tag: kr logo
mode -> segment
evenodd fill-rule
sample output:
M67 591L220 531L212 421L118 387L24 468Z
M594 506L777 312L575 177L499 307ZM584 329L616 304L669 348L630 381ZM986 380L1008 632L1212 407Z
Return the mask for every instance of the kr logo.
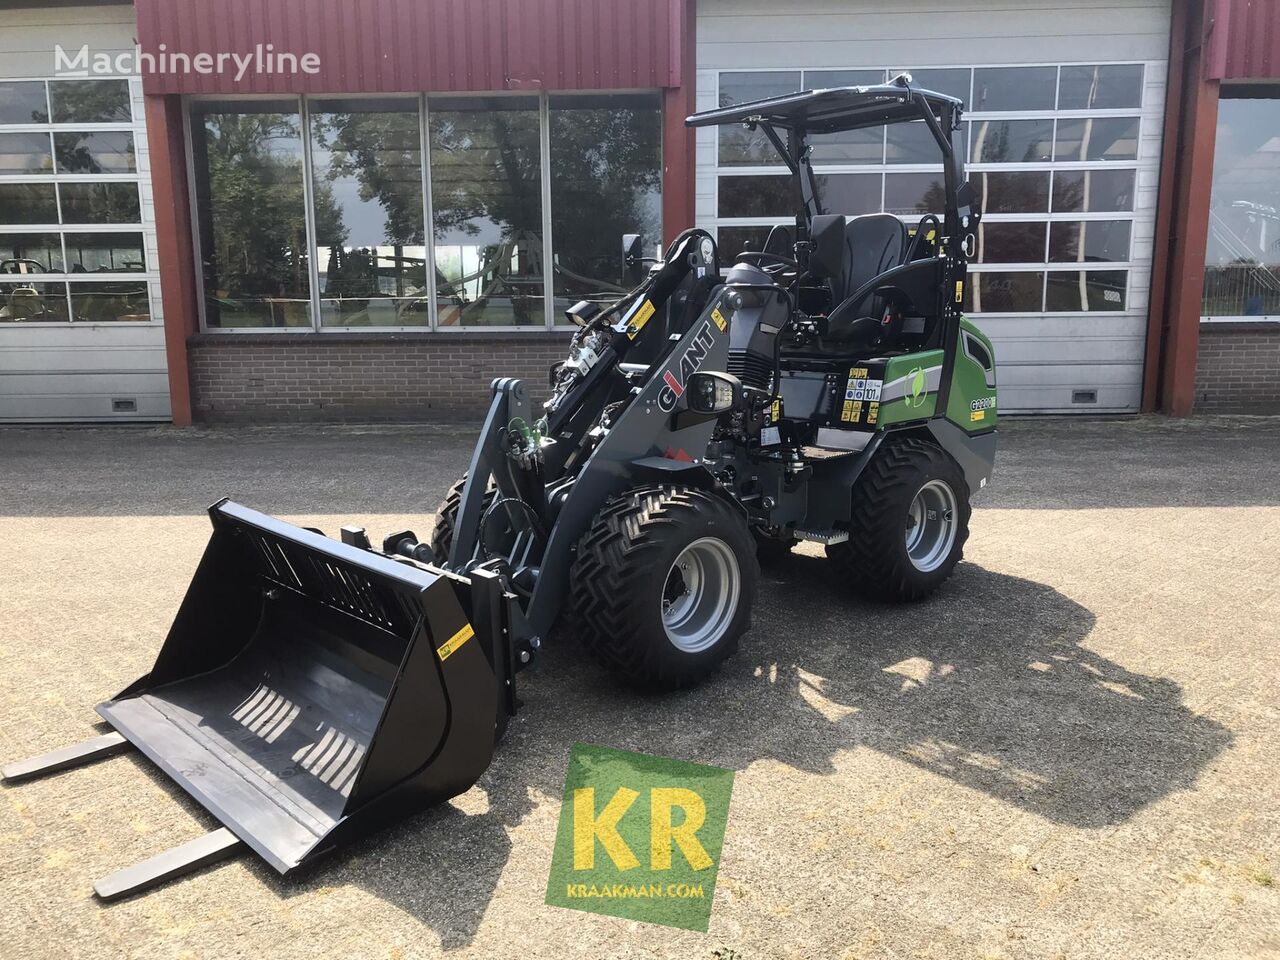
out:
M906 406L914 408L923 405L927 397L927 375L924 369L916 366L908 375L905 398Z
M708 926L734 774L730 770L580 744L573 746L546 897L549 904L705 932Z

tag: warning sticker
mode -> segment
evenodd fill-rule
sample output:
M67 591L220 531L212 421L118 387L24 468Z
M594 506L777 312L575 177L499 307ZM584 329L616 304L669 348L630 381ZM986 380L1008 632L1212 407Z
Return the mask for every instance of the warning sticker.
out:
M985 410L976 410L971 412L970 418L972 422L977 422L985 419Z
M474 630L470 623L467 623L442 645L436 649L440 659L444 661L464 644L474 636Z
M656 308L652 302L646 299L630 320L628 328L628 338L634 340L648 321L654 315Z
M722 333L726 331L727 327L727 320L717 307L712 309L711 318Z

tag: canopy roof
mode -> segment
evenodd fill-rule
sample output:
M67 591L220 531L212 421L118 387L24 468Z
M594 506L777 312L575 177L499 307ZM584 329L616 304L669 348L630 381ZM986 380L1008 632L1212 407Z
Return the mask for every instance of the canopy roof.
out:
M802 130L810 134L831 133L924 119L927 103L937 117L945 110L957 110L963 106L959 99L931 91L889 83L869 86L853 86L813 90L758 100L694 114L686 119L686 125L693 127L745 123L765 124L776 128Z

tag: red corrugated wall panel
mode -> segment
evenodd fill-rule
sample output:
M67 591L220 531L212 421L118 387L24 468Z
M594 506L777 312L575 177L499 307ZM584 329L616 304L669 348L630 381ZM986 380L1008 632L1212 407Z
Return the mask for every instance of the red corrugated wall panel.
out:
M1223 80L1255 80L1280 79L1280 0L1215 0L1208 36L1209 55L1205 59L1207 78Z
M274 53L317 54L320 68L316 74L248 71L239 81L229 60L223 73L143 72L146 93L274 93L464 91L665 88L681 86L682 7L685 0L220 0L136 0L139 41L146 54L250 54L270 43Z

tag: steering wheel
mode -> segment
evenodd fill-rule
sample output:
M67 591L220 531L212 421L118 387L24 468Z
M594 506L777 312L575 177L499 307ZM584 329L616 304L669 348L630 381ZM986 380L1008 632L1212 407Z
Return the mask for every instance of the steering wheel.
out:
M787 283L792 284L799 280L804 271L799 262L792 258L776 253L761 251L744 251L738 256L738 260L748 262L764 260L769 263L756 262L758 266L772 277L777 278L789 273L795 274Z

